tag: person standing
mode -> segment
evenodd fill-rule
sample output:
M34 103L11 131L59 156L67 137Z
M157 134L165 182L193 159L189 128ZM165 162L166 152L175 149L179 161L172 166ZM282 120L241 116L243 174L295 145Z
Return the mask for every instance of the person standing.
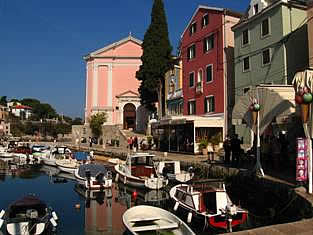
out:
M225 157L224 162L225 160L225 164L230 164L231 147L231 144L229 135L227 135L223 143L223 146L225 155L224 155Z
M232 160L232 165L236 167L238 166L239 162L239 157L241 149L241 143L242 141L238 138L238 134L235 134L233 138L232 138L230 142L231 144Z
M89 137L89 141L90 149L92 146L92 139L93 138Z

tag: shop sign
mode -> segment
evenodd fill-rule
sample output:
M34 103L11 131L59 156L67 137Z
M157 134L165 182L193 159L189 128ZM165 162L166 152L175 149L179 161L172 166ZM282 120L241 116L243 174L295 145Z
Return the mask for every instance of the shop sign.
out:
M305 181L307 180L308 168L308 152L307 139L305 138L297 138L297 149L296 168L296 181Z

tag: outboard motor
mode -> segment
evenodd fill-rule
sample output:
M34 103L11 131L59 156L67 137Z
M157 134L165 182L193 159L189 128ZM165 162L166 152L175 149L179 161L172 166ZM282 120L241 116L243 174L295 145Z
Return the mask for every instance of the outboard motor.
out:
M96 175L95 179L96 177L96 179L100 184L103 183L104 174L101 172L100 172Z
M85 173L85 174L87 181L87 185L90 186L91 174L90 170L86 170Z

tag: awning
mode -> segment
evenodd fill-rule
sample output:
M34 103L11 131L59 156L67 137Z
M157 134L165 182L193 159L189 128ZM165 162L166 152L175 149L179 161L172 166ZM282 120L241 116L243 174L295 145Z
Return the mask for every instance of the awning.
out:
M259 114L260 121L259 124L260 130L260 134L262 134L268 125L275 119L277 123L285 123L290 114L295 112L295 106L293 102L294 98L294 92L292 86L272 86L261 86L255 87L251 89L240 98L236 103L233 110L232 115L232 121L233 125L240 125L243 119L249 127L254 130L255 126L252 119L252 113L249 109L253 99L257 99L257 100L261 107ZM280 95L284 92L279 92L278 89L285 90L285 95Z

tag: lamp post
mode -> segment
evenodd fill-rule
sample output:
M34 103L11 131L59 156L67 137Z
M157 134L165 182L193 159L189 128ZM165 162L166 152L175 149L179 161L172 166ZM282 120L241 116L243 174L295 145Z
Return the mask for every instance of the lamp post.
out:
M256 158L256 164L253 171L260 172L262 177L264 177L264 172L261 164L260 155L260 127L259 129L260 124L259 120L260 112L260 104L259 104L257 99L253 99L251 104L249 108L251 112L252 117L253 125L255 125L257 142L256 151L257 160Z

